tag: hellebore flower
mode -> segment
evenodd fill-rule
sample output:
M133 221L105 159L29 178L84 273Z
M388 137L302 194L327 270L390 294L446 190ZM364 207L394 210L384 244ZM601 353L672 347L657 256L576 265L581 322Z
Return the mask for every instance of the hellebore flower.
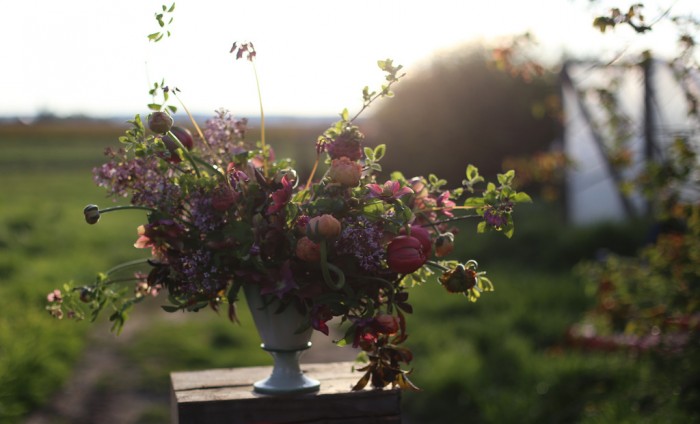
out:
M423 252L423 246L421 242L418 238L411 236L401 235L394 238L387 247L387 263L392 271L402 274L409 274L419 269L428 260Z
M288 176L286 175L282 177L281 182L282 187L271 194L272 202L269 206L267 210L268 214L273 214L278 212L284 208L291 198L292 194L292 183L288 180Z
M329 214L323 214L323 215L311 218L306 225L306 235L314 241L318 242L324 239L330 239L338 237L341 232L341 223L336 218Z
M324 304L317 304L313 306L311 313L311 323L313 328L325 334L325 335L329 335L329 328L326 322L332 319L333 315L331 310L329 306Z
M321 258L320 249L320 245L307 237L301 237L297 242L295 253L298 258L304 261L309 262L319 262Z
M465 293L476 285L477 281L477 274L474 270L467 268L461 263L454 268L444 272L439 278L440 282L447 291L451 293Z
M355 187L359 184L362 174L362 168L360 164L347 157L342 157L338 159L333 159L328 174L332 181L348 187Z
M397 318L390 314L385 313L381 313L374 317L374 326L379 333L390 335L397 333L399 329L399 322Z
M369 196L373 198L378 198L389 201L390 200L396 200L407 194L412 194L413 190L407 186L401 187L400 182L390 180L382 185L374 184L369 184L365 186L370 190Z

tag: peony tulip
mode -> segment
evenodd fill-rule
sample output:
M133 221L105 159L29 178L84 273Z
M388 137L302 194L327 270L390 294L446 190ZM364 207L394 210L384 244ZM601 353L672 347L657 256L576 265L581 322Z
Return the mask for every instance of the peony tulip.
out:
M414 225L410 227L410 235L416 238L421 242L423 254L428 258L431 256L432 250L432 240L429 231L423 227L419 225ZM401 234L403 235L407 232L402 227Z
M387 248L387 263L392 271L402 274L409 274L415 272L428 260L423 252L423 246L421 242L418 238L411 236L401 235L394 238L389 244Z

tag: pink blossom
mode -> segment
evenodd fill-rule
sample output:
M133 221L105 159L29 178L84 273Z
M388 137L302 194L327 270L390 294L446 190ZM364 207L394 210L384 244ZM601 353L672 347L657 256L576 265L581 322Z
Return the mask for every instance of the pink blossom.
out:
M369 189L369 196L373 198L379 198L385 200L396 200L407 194L412 194L413 190L406 186L402 187L400 182L390 180L382 185L374 184L369 184L365 187Z

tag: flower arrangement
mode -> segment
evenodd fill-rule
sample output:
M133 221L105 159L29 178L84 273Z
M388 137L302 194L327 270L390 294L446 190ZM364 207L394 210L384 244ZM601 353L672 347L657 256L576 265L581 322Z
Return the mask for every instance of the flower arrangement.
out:
M236 304L243 285L256 285L263 294L307 315L307 326L329 335L328 321L338 317L346 335L335 343L359 347L365 354L364 374L354 388L396 386L415 389L401 366L412 361L412 353L401 344L408 338L405 315L413 312L409 299L409 288L429 280L434 274L448 292L462 294L472 302L494 287L474 260L463 262L447 258L456 243L453 222L469 218L479 218L478 231L500 231L510 237L513 231L512 211L515 204L531 200L512 188L513 171L498 176L498 183L486 183L475 166L468 165L462 186L452 190L444 189L446 182L435 176L408 178L398 172L380 178L386 146L367 147L355 120L375 100L392 95L391 88L404 74L390 59L378 62L387 80L378 91L363 90L363 107L353 118L345 109L338 120L311 147L316 150L316 164L308 177L300 178L291 159L277 159L264 137L264 116L261 105L261 140L255 144L246 140L247 121L220 109L202 128L192 119L193 132L175 125L166 104L152 104L147 124L137 115L121 140L121 149L106 151L107 163L94 169L94 181L115 199L126 198L130 204L104 208L89 204L84 210L87 223L96 224L105 214L124 209L143 209L148 219L137 230L135 248L150 249L150 258L126 263L98 275L92 285L68 286L49 294L47 308L54 317L95 318L106 308L112 311L110 318L118 332L125 323L127 309L147 298L167 291L166 312L227 308L230 321L237 321ZM234 44L232 53L253 63L256 53L252 43ZM176 91L159 84L153 90L162 92L165 100ZM316 175L321 162L328 165L324 175Z

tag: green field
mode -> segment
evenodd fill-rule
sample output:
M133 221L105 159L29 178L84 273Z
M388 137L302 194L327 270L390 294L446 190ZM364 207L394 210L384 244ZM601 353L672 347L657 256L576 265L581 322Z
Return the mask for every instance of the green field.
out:
M600 246L631 253L644 234L641 228L610 226L574 230L565 226L555 207L537 204L519 210L516 220L520 225L513 240L477 235L467 226L459 236L471 240L463 252L486 266L497 288L474 305L461 296L447 294L435 283L410 292L416 313L410 317L411 334L407 343L415 352L413 380L424 391L405 394L403 408L412 423L573 423L687 423L699 418L679 381L694 365L690 356L677 358L671 363L653 355L632 355L624 352L588 353L572 349L566 342L567 328L580 319L593 302L570 270L579 260L591 258ZM81 210L88 203L107 204L103 191L93 186L89 170L100 162L103 148L113 144L122 129L101 125L79 127L58 124L42 127L0 126L0 292L0 422L15 423L47 402L73 373L82 370L81 352L105 342L137 378L127 389L105 380L97 388L106 393L129 389L157 401L134 422L167 422L169 371L270 363L269 357L259 350L252 325L232 327L224 317L208 312L173 316L157 311L158 301L134 314L139 325L125 331L126 342L111 344L94 332L107 332L107 326L52 320L44 309L46 293L70 280L90 280L96 272L142 254L132 247L142 216L138 211L111 215L95 226L86 226ZM293 129L270 131L271 145L294 139L277 150L280 155L293 154L300 140L314 140L315 129ZM57 416L55 422L70 422Z

